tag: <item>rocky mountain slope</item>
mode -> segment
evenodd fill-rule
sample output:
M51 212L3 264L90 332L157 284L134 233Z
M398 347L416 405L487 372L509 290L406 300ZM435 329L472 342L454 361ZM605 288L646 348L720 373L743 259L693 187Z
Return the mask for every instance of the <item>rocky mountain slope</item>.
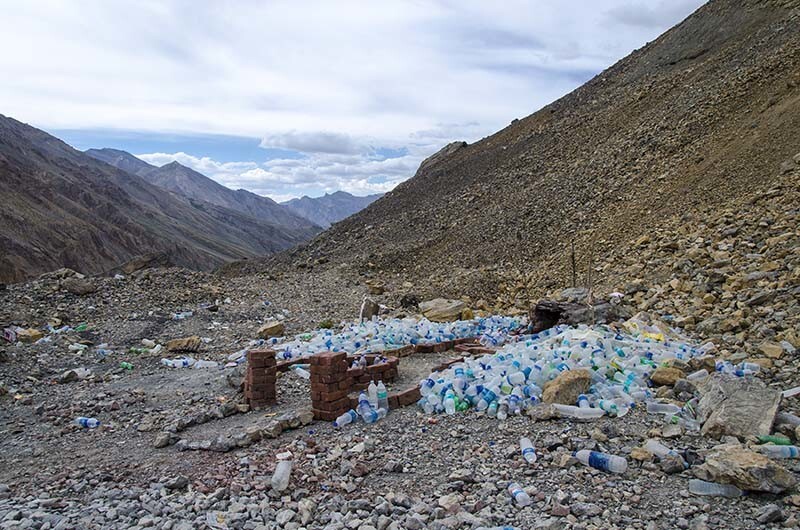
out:
M363 209L381 197L383 194L375 194L361 197L342 191L338 191L334 193L315 198L305 196L281 203L299 215L325 228Z
M106 148L86 150L86 154L122 169L139 175L150 183L192 199L200 200L237 211L282 227L298 232L304 239L308 239L320 231L319 227L304 217L296 214L291 210L280 205L268 197L260 196L243 189L233 190L222 185L200 173L177 162L173 162L160 167L151 165L124 151Z
M618 281L598 264L641 253L634 241L666 226L681 226L682 216L701 210L724 212L741 195L766 191L792 166L800 148L796 131L800 129L800 5L798 1L715 0L648 45L632 53L573 92L473 145L454 143L422 165L415 176L366 209L340 223L307 246L280 257L288 266L347 267L380 278L400 277L447 296L469 295L523 307L549 289L567 286L572 283L571 244L574 240L578 282L584 284L591 268L594 286ZM241 270L258 270L253 262ZM786 185L798 185L795 176Z
M142 254L164 252L174 264L201 269L209 269L231 260L262 255L284 249L305 239L309 231L280 227L239 212L206 202L168 193L137 176L96 160L70 147L54 137L10 118L0 116L0 274L0 282L18 281L30 276L65 266L87 273L99 273Z

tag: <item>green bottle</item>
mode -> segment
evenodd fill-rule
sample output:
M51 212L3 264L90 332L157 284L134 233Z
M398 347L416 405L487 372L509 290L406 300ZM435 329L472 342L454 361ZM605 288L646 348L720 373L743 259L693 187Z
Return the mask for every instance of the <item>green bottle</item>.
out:
M792 445L791 440L787 437L779 435L760 435L756 437L758 441L761 444L771 443L775 445L781 445L785 446Z
M131 363L122 361L124 362L120 362L119 367L125 370L133 370L133 366Z

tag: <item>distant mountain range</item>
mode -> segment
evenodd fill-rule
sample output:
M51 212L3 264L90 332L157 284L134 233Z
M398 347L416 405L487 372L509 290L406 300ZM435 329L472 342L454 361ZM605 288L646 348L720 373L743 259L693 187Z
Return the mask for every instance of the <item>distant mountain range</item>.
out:
M228 261L273 253L303 242L318 232L320 228L270 200L251 194L232 192L263 214L261 218L251 215L246 207L227 208L221 205L222 200L215 197L213 202L166 191L138 175L148 165L132 157L122 156L117 162L125 171L78 151L53 136L16 120L0 115L0 282L16 282L59 267L69 267L85 273L100 273L146 254L157 253L166 255L171 263L197 269L210 269ZM178 170L172 167L163 172Z
M233 190L224 186L194 170L175 162L159 167L147 163L124 151L107 148L86 150L87 155L139 176L152 184L189 198L204 201L249 215L258 219L296 230L306 239L318 232L321 226L266 197L260 196L245 190Z
M382 196L382 194L375 194L362 197L353 195L343 191L339 191L317 198L313 198L306 196L281 203L297 214L326 229L331 225L360 211Z

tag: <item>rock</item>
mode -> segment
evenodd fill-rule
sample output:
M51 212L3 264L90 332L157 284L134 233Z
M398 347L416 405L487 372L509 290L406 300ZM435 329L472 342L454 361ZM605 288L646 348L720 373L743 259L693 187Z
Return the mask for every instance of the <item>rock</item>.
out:
M593 517L601 514L603 510L598 504L582 502L575 502L570 507L571 511L575 516L580 517Z
M445 322L459 320L463 311L467 308L465 303L460 300L451 300L439 298L423 302L419 304L419 308L423 315L428 319L435 322Z
M438 499L437 503L440 507L444 508L447 513L452 514L459 512L461 508L460 503L463 502L464 498L461 494L457 493L452 493L447 495L443 496Z
M674 423L670 423L663 426L661 430L663 439L664 437L668 439L673 438L677 438L683 435L683 428L680 424Z
M784 348L778 343L768 341L764 341L759 346L759 350L762 354L771 359L778 359L782 357L784 353Z
M768 504L762 508L757 516L757 521L762 524L766 524L780 522L786 519L786 516L781 508L775 504Z
M756 379L746 379L715 373L706 379L705 383L699 387L702 396L698 405L698 419L703 425L701 431L703 435L718 438L725 435L737 436L741 438L753 435L770 435L781 397L780 391L772 388L766 388L762 382Z
M258 338L265 339L273 337L278 337L283 336L285 328L283 322L276 320L270 320L263 325L258 329L257 334Z
M579 395L587 392L591 384L591 375L587 369L577 369L563 372L547 384L543 392L542 399L545 403L557 403L570 405L574 405L577 401Z
M71 369L64 372L59 376L58 381L63 384L68 383L87 378L91 375L91 371L85 368L74 368L76 369Z
M631 451L630 455L632 459L639 461L646 462L652 461L653 457L653 453L643 447L634 447Z
M374 295L382 295L385 291L385 284L379 280L368 280L364 283L366 283L369 294Z
M172 444L174 436L172 433L166 432L160 432L156 437L153 444L154 448L161 448L166 447Z
M744 490L774 493L780 493L793 486L797 483L797 479L792 473L764 455L748 450L737 444L726 444L717 446L706 456L705 463L695 468L695 475L702 480L727 484L732 484Z
M660 366L651 374L650 379L654 385L661 386L674 386L677 381L685 377L685 373L680 369L675 367Z
M659 464L660 467L664 473L671 474L679 473L684 471L684 461L682 457L676 454L668 454L661 458Z
M294 519L297 514L294 510L288 509L283 509L278 511L275 517L276 522L281 526L285 525L293 519Z
M374 317L380 315L380 305L369 297L364 297L360 310L359 317L361 321L370 320Z
M96 292L97 288L92 282L86 279L77 277L72 277L66 279L61 282L61 287L71 293L80 296L82 296Z
M16 340L25 343L32 343L37 341L44 336L43 332L33 328L29 328L27 329L23 329L16 332Z
M183 489L187 487L189 483L189 478L183 475L178 475L164 483L165 488L172 490L176 490Z
M166 347L169 352L197 352L202 344L202 339L198 336L184 337L186 338L173 339L167 342Z

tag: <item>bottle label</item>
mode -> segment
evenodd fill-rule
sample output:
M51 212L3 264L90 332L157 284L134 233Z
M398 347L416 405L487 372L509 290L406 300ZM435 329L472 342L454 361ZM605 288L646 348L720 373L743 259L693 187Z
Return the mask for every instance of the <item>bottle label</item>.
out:
M609 460L606 454L593 451L590 451L588 464L592 467L597 469L606 470L608 469Z

